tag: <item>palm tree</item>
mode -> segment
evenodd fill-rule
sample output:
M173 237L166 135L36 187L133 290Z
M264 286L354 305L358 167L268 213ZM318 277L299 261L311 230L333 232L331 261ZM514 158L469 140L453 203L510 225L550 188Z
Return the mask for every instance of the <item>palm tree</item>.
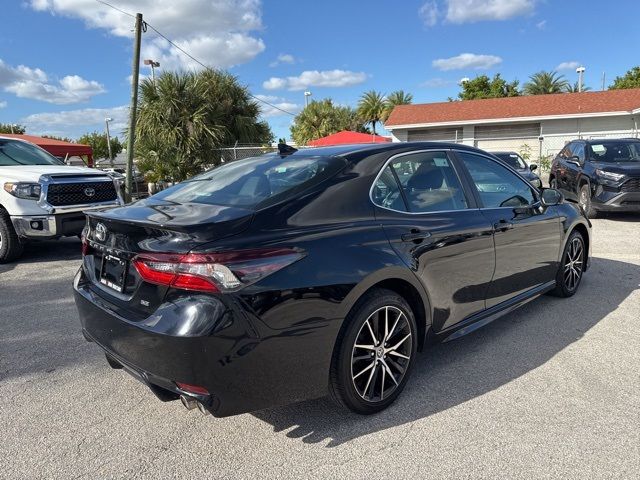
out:
M209 70L198 72L181 73L165 72L154 81L147 79L141 83L136 130L136 155L143 160L146 167L163 173L169 170L173 180L179 181L198 173L206 166L218 163L219 159L215 152L219 147L241 143L263 143L271 140L272 134L267 124L258 120L261 108L249 95L245 87L241 86L235 77L225 72Z
M370 123L372 126L373 134L376 134L376 124L384 118L386 107L386 101L384 97L381 93L372 90L364 93L361 97L358 103L357 113L365 124Z
M587 86L583 85L581 89L582 90L579 90L578 83L579 82L575 82L573 85L569 84L564 90L568 93L578 93L579 91L586 92L591 90L591 88Z
M311 140L317 139L344 130L363 131L363 124L354 110L349 107L335 106L331 99L324 99L320 101L313 101L297 115L291 128L291 132L293 140L300 145L305 145Z
M525 83L523 91L527 95L534 95L560 93L565 92L570 83L561 75L554 71L540 71L530 76L530 82Z
M389 94L386 98L384 115L383 116L382 121L385 122L395 107L399 105L407 105L412 103L413 99L413 95L409 93L406 93L402 90L398 90Z

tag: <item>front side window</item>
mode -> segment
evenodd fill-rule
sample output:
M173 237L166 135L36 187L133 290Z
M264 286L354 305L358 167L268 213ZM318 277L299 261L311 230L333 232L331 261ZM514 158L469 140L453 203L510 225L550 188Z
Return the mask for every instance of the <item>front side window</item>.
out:
M461 183L450 160L445 152L420 152L401 156L392 161L382 172L374 186L374 202L382 207L403 211L407 210L413 213L425 213L443 211L466 209L468 206ZM396 178L400 185L401 191L397 186ZM383 184L386 189L383 195Z
M497 162L486 157L467 152L457 152L469 172L475 185L483 205L486 208L511 207L520 207L532 205L536 201L531 187L523 180Z
M582 143L576 143L572 145L571 153L572 151L572 156L574 156L578 157L579 161L583 162L585 157L584 154L584 144Z
M60 165L64 163L40 148L23 141L17 140L4 139L0 138L0 166L33 165Z

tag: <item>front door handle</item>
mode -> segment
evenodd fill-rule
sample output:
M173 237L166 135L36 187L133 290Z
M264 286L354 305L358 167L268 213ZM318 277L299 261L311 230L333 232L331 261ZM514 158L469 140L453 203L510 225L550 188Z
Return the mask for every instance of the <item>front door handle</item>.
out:
M430 237L431 233L427 231L422 231L418 229L411 229L410 233L406 233L401 235L402 242L418 242Z
M497 231L501 231L503 232L513 228L514 224L508 220L502 219L501 220L495 223L494 224L494 230Z

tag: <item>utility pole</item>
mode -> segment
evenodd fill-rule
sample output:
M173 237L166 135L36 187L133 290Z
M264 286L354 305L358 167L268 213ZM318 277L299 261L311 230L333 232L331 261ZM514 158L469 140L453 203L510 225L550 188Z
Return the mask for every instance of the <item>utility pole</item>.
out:
M138 92L140 57L141 33L142 31L143 15L137 12L135 26L134 51L132 67L132 88L129 121L127 149L126 178L125 193L126 201L130 203L133 183L133 164L135 140L135 131L137 111Z
M105 118L106 134L106 135L108 150L109 159L111 168L115 167L114 166L112 151L110 140L109 122L113 121L113 119L109 117Z
M606 75L605 71L603 71L602 76L602 81L601 90L604 91L605 89L605 83Z

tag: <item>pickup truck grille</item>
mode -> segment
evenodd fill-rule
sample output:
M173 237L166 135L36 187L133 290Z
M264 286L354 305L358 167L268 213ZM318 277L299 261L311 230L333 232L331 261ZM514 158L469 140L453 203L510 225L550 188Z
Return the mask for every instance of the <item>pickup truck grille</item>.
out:
M640 177L635 177L637 178L632 178L628 180L624 183L622 184L621 189L622 192L640 192Z
M47 201L50 205L55 206L83 205L117 200L117 194L114 185L112 181L101 182L58 183L53 183L48 186Z

